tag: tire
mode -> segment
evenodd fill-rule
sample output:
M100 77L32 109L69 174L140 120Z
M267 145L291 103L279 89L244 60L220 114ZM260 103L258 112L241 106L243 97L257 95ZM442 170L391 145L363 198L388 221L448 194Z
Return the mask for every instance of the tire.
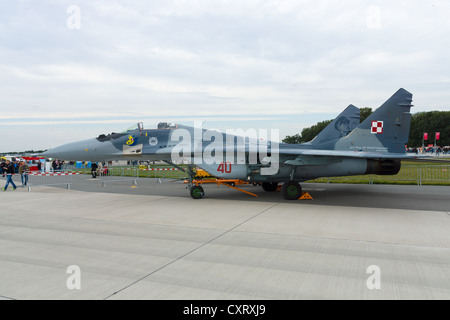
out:
M262 188L267 192L272 192L276 191L277 187L278 189L278 184L277 182L269 183L267 182L262 184Z
M282 191L283 197L287 200L298 200L300 197L302 193L302 189L300 184L296 182L292 181L288 181L290 182L285 182L283 185Z
M193 199L201 199L203 198L205 194L204 189L200 186L192 186L190 190L190 194Z

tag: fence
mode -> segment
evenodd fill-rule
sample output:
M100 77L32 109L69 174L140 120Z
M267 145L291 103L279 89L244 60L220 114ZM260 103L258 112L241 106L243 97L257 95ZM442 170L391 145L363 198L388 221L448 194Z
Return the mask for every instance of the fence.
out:
M78 175L79 173L66 172L42 173L32 172L28 172L28 181L27 185L29 193L32 187L41 186L49 186L66 185L67 189L71 189L73 175Z
M387 176L369 175L338 177L321 178L308 181L311 182L317 182L332 183L330 182L367 183L371 184L378 183L396 183L415 184L419 185L426 184L446 184L450 185L450 165L403 165L400 171L397 175ZM120 167L109 167L107 171L103 170L99 172L97 178L101 183L104 188L106 184L114 182L130 182L136 186L139 178L154 178L185 179L187 174L175 168L168 167L163 167L148 169L144 169ZM91 171L57 172L50 173L30 172L28 176L28 192L32 187L41 186L66 186L67 189L71 189L74 175L91 175Z
M182 179L187 177L187 174L175 168L170 167L164 168L143 169L122 167L110 167L97 170L95 178L99 180L104 188L106 184L114 182L124 182L128 181L135 185L137 185L138 178L176 178ZM56 172L28 172L28 191L31 191L32 186L51 186L66 185L69 190L73 182L72 175L85 175L89 176L93 174L90 170L74 171L66 168L66 171Z
M450 182L450 166L424 166L419 170L420 174L419 181L418 179L420 185L424 182Z
M113 182L117 182L130 181L136 186L138 178L158 178L162 179L167 178L186 178L187 174L175 168L164 168L142 169L135 168L113 167L109 167L106 172L104 169L99 172L99 177L102 182L102 186L106 187L106 183Z
M331 177L312 180L311 182L348 182L361 183L363 182L371 184L376 183L405 183L421 185L425 182L429 184L438 183L446 183L450 184L450 166L444 165L428 165L424 166L414 165L403 165L399 173L396 175L385 176L375 175L348 176L342 177Z
M137 180L139 176L138 173L139 173L137 169L130 168L116 167L110 167L103 169L99 170L98 174L99 180L102 182L102 186L105 187L107 183L115 182L119 182L130 181L133 185L137 185Z
M139 169L139 174L138 172L139 177L152 178L177 178L184 179L188 177L188 174L179 170L175 168L169 167L165 168L157 168L143 169Z

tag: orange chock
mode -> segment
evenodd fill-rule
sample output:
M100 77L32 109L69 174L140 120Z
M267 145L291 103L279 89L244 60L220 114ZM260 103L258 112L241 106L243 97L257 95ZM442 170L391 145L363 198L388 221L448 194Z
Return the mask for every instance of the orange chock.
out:
M307 192L303 192L298 200L313 200L312 196Z

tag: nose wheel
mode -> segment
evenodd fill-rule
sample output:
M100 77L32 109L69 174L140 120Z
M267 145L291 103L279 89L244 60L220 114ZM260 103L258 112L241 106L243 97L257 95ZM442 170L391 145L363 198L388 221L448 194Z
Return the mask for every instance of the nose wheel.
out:
M200 186L197 186L195 185L190 188L190 194L193 199L202 199L205 195L204 189Z
M283 183L282 191L283 197L287 200L295 200L299 199L302 194L302 188L300 184L296 182L292 181L291 181Z

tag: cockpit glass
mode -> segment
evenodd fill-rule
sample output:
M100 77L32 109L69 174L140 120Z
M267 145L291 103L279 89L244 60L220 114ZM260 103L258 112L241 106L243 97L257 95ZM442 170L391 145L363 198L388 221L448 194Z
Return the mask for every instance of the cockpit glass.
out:
M138 128L139 130L139 128L138 124L136 124L120 132L121 133L125 134L126 133L137 130Z

